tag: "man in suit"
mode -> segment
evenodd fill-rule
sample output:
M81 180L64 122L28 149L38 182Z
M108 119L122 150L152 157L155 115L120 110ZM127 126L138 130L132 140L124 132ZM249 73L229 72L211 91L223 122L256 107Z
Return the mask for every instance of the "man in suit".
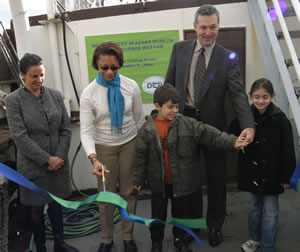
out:
M172 52L168 69L164 83L170 83L175 86L181 95L181 100L179 106L179 112L203 122L214 126L222 131L226 130L227 125L225 111L224 113L225 92L229 92L236 115L243 130L242 134L249 144L252 142L254 135L254 123L252 114L240 75L240 69L237 56L232 52L219 45L216 41L219 29L219 12L213 5L203 5L195 12L194 26L198 39L186 41L181 41L175 44ZM209 244L214 247L219 245L222 241L221 229L223 225L226 213L226 202L225 161L226 159L225 152L211 148L202 147L207 171L208 195L208 206L206 218L209 231ZM202 210L203 204L201 186L200 186L197 198L191 202L189 218L198 218L202 217ZM202 65L200 62L200 56L202 56Z

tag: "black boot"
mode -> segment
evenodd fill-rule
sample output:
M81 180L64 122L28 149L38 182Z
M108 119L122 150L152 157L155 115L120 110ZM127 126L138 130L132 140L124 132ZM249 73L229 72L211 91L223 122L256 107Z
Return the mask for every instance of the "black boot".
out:
M57 252L78 252L80 251L66 243L65 243L63 235L63 226L62 209L61 205L60 205L56 202L50 202L49 205L47 212L51 223L54 237L54 251Z
M31 216L32 230L36 247L37 252L45 252L47 251L45 245L46 240L45 237L45 227L44 216L43 212L44 206L40 206L42 207L31 207Z

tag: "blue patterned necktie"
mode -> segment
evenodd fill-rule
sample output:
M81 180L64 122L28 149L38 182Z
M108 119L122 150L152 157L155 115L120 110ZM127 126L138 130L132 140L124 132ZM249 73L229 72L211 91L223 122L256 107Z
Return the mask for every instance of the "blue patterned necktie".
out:
M200 52L196 63L194 79L194 106L195 108L199 108L200 106L200 99L202 95L201 93L203 88L203 79L206 71L205 54L205 50L203 46L200 50Z

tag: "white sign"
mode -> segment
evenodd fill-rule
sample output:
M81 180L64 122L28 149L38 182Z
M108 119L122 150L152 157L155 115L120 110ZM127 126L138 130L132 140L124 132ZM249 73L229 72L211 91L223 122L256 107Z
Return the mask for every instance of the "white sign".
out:
M163 85L164 83L164 78L163 78L159 76L152 76L145 79L142 84L142 87L145 93L153 95L155 90L159 87Z

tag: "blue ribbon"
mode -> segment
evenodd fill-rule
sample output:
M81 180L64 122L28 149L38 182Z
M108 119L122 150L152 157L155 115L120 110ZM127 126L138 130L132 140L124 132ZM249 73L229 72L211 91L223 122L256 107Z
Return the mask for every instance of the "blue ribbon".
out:
M300 161L299 161L297 166L290 180L290 185L294 190L299 191L300 191Z
M0 173L8 179L12 181L33 191L43 193L48 195L52 198L59 203L65 203L64 205L66 208L65 204L72 203L72 207L71 205L70 208L77 209L79 206L90 203L96 200L99 201L112 203L107 199L110 197L119 198L120 204L116 204L118 207L121 217L127 221L140 223L148 225L151 223L156 222L167 224L171 224L177 227L182 229L192 236L197 242L201 246L205 245L194 232L189 228L180 224L184 222L184 220L178 219L173 218L170 222L166 223L158 219L151 219L138 216L128 213L127 209L127 205L120 203L125 201L118 195L114 193L106 191L93 195L82 201L73 202L64 200L59 198L44 190L38 187L28 180L26 178L16 171L0 162Z

